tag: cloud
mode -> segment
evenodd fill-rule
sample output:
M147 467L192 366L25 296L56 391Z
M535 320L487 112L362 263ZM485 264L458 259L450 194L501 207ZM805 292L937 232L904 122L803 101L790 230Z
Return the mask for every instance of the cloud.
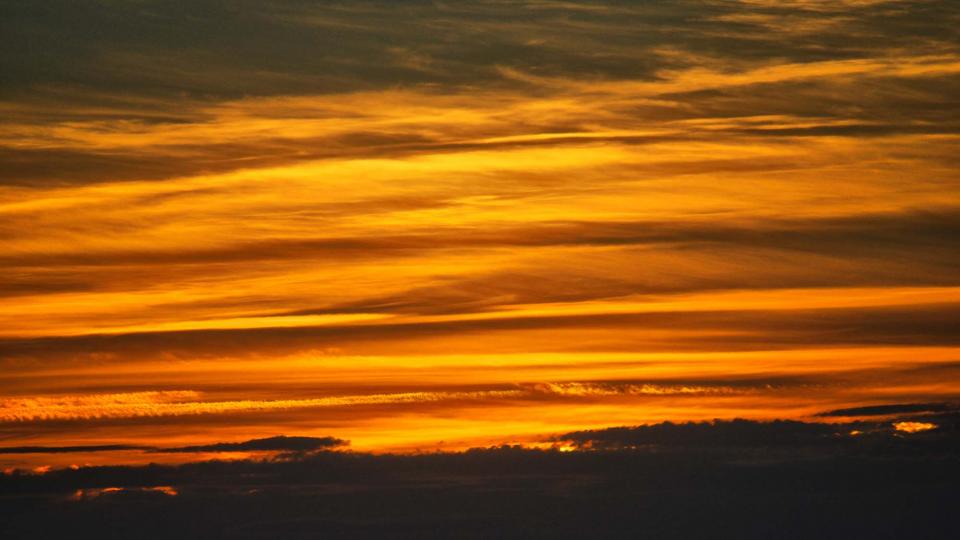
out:
M340 447L349 444L347 441L333 437L300 437L277 436L266 438L256 439L235 443L220 443L204 445L158 448L151 450L155 452L176 453L238 452L251 451L268 451L303 452Z
M150 448L145 446L115 444L113 445L96 445L62 446L57 447L45 446L22 446L12 447L6 446L0 447L0 454L47 454L76 453L107 452L131 450L144 450Z
M856 256L858 251L868 252L875 258L886 250L938 250L956 245L955 238L960 235L960 220L957 209L951 206L940 209L811 219L769 219L717 224L708 220L670 221L549 221L520 226L481 229L450 227L416 231L401 235L289 239L242 243L203 250L148 251L54 254L5 254L0 260L8 265L73 264L88 266L218 262L320 258L390 257L392 252L399 256L438 250L474 248L679 245L719 247L725 245L756 249L800 250L816 254ZM395 205L402 209L418 210L442 204L410 199L376 199L360 204L345 204L343 210L333 206L329 211L334 216L362 212L365 207L385 212Z
M475 2L455 7L414 1L399 18L388 4L373 2L361 7L335 4L315 5L275 1L235 8L204 1L174 11L163 2L79 7L64 1L42 7L5 5L3 54L5 111L13 120L0 151L5 184L27 186L169 179L325 159L395 157L533 144L555 146L586 135L609 144L645 145L651 141L716 140L720 135L780 137L878 134L957 133L957 121L944 106L957 86L957 51L951 39L953 13L936 2L897 2L896 6L843 4L825 11L804 6L750 6L751 16L744 16L742 3L677 1L631 6L609 3L506 4ZM755 116L780 118L768 126L751 124ZM726 120L726 129L704 123L708 120ZM845 90L856 84L856 100ZM206 39L213 27L218 40Z
M596 449L615 448L672 447L690 447L700 449L732 447L796 447L810 445L836 444L834 439L848 434L856 424L842 426L827 424L815 424L793 421L758 422L740 419L736 420L677 424L669 422L647 426L615 428L574 432L556 436L555 441L567 441L577 446Z
M684 395L717 395L732 394L746 391L746 389L720 385L674 385L652 384L635 384L619 382L599 382L591 383L569 382L559 383L534 383L522 386L529 388L532 392L565 397L601 397L625 395L643 396Z
M265 400L239 399L223 401L203 401L199 392L191 391L170 391L50 397L40 396L21 398L5 398L0 401L0 422L28 422L66 420L91 420L117 418L156 417L213 414L226 414L259 411L273 411L293 409L412 403L424 403L461 400L473 400L522 397L522 392L517 390L491 390L472 392L409 392L386 394L346 395L301 399L275 399Z
M827 417L846 417L879 416L924 413L942 413L956 410L958 406L948 403L911 403L909 404L898 404L880 405L846 408L827 411L818 414L818 416Z
M319 437L281 436L256 439L240 442L225 442L202 445L171 447L161 447L119 444L66 446L32 446L0 447L0 454L86 454L98 452L139 451L154 453L207 453L230 452L268 452L272 451L289 452L303 452L334 448L349 445L348 441L332 437Z
M64 459L98 451L73 439L133 441L152 447L172 433L197 445L309 427L308 433L340 433L362 448L487 442L631 423L741 416L809 418L821 411L920 415L940 427L948 410L913 411L909 407L953 401L958 339L958 168L960 69L956 9L949 1L510 1L300 2L296 1L52 2L0 4L0 263L0 395L0 438L56 446ZM727 440L756 451L766 436L833 452L831 427L786 422L659 426L628 435L676 448ZM877 428L874 435L836 444L859 451L873 443L914 452L950 430L907 433L869 422L837 429ZM504 449L464 457L423 458L431 464L468 459L546 464L557 456ZM618 468L598 465L584 474L592 478ZM142 486L177 484L146 478ZM790 452L785 441L769 457Z
M454 534L468 524L481 535L503 530L545 534L552 537L618 537L639 532L677 537L705 537L722 527L740 538L764 538L793 521L797 507L811 509L811 514L788 530L797 539L825 529L881 535L895 529L937 538L950 529L958 447L949 430L894 434L891 430L834 438L833 430L870 424L810 424L738 421L682 425L670 424L584 433L597 439L633 443L638 437L674 441L653 452L622 447L566 452L505 446L460 452L397 455L321 451L287 459L192 463L178 466L85 467L51 470L42 475L11 472L0 475L0 486L8 495L0 512L5 532L15 538L29 534L84 533L109 526L113 532L160 538L175 530L199 538L229 532L253 538L271 538L281 531L290 536L377 537L401 534L417 537L426 530ZM842 441L841 451L810 455L808 445L821 439ZM757 432L774 435L769 445L758 444ZM904 506L905 492L914 502Z
M824 530L882 535L896 529L935 538L950 530L958 455L957 414L931 418L941 429L896 432L890 423L866 422L827 424L788 421L758 422L745 420L679 424L669 423L578 432L557 436L556 442L576 444L576 451L499 446L452 453L395 454L324 451L342 441L331 437L281 437L169 449L173 451L296 451L285 459L221 461L169 465L80 467L51 469L40 475L11 470L0 475L0 487L6 495L0 513L6 537L85 535L106 529L125 536L164 538L177 531L188 537L210 537L229 533L251 538L327 536L349 538L406 535L416 537L429 530L449 536L469 525L481 537L504 530L555 537L618 537L639 532L677 537L708 537L720 527L740 538L767 538L789 522L791 538L802 538ZM801 523L794 523L797 507L812 511ZM905 493L914 502L904 505Z
M841 423L814 423L787 420L759 421L739 419L724 421L677 423L670 422L632 427L621 427L573 432L554 436L552 441L570 444L577 448L595 450L617 450L632 449L658 451L739 452L747 448L761 449L775 456L774 449L785 448L799 456L808 448L844 453L864 453L868 455L910 455L916 452L943 452L950 454L957 451L959 441L954 430L960 417L954 413L945 413L932 418L930 423L919 424L908 420L899 422L861 421ZM921 432L941 426L950 427L934 439L902 439L897 432ZM859 416L870 416L876 414L914 413L919 411L903 406L890 406L885 413L874 412L882 407L872 408ZM852 413L841 416L858 416Z
M177 391L49 396L29 396L0 399L0 423L22 423L67 421L93 421L132 418L152 418L200 415L224 415L242 413L264 413L301 409L385 406L391 408L432 404L451 407L458 403L487 404L505 404L527 400L599 399L612 397L733 395L757 390L743 384L737 387L718 383L694 384L661 384L649 382L607 381L582 382L567 381L524 383L487 387L474 390L454 390L449 386L420 391L329 396L297 399L244 399L226 400L212 399L197 391ZM249 446L290 443L301 444L301 440L269 439L236 444L237 451ZM96 450L101 447L77 446L75 451ZM190 450L178 449L169 451L202 451L190 446Z
M955 316L959 306L954 302L898 305L830 306L792 309L758 307L746 309L733 305L725 309L628 309L601 309L594 313L574 311L552 313L497 313L493 316L456 316L395 321L389 320L330 326L282 327L143 332L125 334L29 339L7 339L0 342L5 356L11 359L49 357L69 358L79 354L136 355L144 360L161 354L193 357L235 355L242 357L268 350L278 355L317 347L335 347L371 353L383 352L389 343L391 347L457 336L505 333L516 335L546 330L574 332L579 329L616 332L624 339L641 324L644 329L689 330L685 335L662 334L663 346L652 340L647 347L658 350L680 347L684 350L713 350L727 346L733 349L748 346L786 347L808 345L953 345L957 343ZM637 350L635 345L626 345L627 350Z

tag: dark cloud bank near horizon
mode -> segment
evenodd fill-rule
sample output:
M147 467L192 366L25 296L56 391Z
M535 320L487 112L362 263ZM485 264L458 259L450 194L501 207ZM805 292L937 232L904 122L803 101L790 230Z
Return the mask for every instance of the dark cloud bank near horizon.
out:
M899 412L908 416L826 424L791 421L760 422L740 420L627 427L569 433L554 439L592 450L566 452L505 446L451 453L388 455L328 451L347 442L335 438L285 437L177 448L164 451L268 450L281 452L272 459L198 462L178 466L90 467L57 470L42 474L11 473L0 476L0 534L5 538L450 538L572 538L595 537L708 538L951 538L960 470L960 415L946 403L896 405L863 413ZM938 427L914 434L894 430L893 423L901 421L930 422Z
M0 215L0 238L63 229L52 246L0 251L0 297L143 290L165 280L194 286L230 265L239 276L316 263L400 262L454 250L618 249L625 271L614 278L580 271L598 264L593 253L564 260L564 268L517 265L329 303L320 292L290 301L248 292L129 314L133 320L246 302L270 316L376 313L431 316L482 313L510 303L574 302L660 294L829 287L953 287L960 284L960 213L954 196L960 132L960 0L859 0L480 1L139 0L135 1L0 0L0 120L13 126L0 143L0 188L46 198L46 190L164 181L340 159L401 158L526 148L561 149L577 141L634 149L723 141L772 149L833 140L839 153L820 162L802 153L705 161L699 150L689 161L637 163L610 173L639 182L667 175L758 173L816 191L817 211L722 222L717 215L607 219L580 217L482 227L448 225L328 235L322 224L393 210L457 209L466 194L510 203L538 193L549 201L620 188L531 176L527 185L466 188L318 204L303 216L320 224L307 233L190 243L164 251L143 240L120 247L65 249L83 235L110 238L190 222L179 211L123 220L110 198L98 199L72 222L60 218L71 209ZM868 405L822 411L818 422L741 420L628 426L565 433L549 441L573 452L497 446L457 453L375 454L349 451L349 442L335 437L282 435L259 439L165 447L157 443L83 445L65 437L57 446L25 446L15 438L59 426L10 423L0 454L75 458L96 452L203 459L207 452L251 452L263 458L170 465L114 466L0 473L0 540L33 539L579 538L888 539L960 538L960 407L945 393L904 397L917 402L879 404L884 383L951 382L960 364L953 360L796 377L768 373L762 381L705 379L697 385L821 384L859 388ZM492 346L501 332L615 329L625 337L605 345L609 351L636 351L635 328L691 332L674 341L644 344L649 350L730 351L859 346L955 346L960 344L960 305L947 298L939 303L780 310L746 309L550 315L304 327L210 328L0 337L0 371L8 392L17 395L34 382L22 373L65 366L255 355L281 356L310 348L342 348L361 355L464 334ZM344 111L324 101L364 93L413 93L434 112L458 110L443 97L458 97L487 123L422 127L419 120L391 127L370 111ZM499 119L483 100L499 98L506 104L550 98L595 104L561 118ZM247 120L357 121L357 128L298 134L286 128L231 135L229 120L241 112ZM858 214L833 215L834 199L861 197L861 178L903 187L901 204L864 206ZM176 197L196 201L204 218L206 196L230 199L240 188L205 185L167 192L144 191L128 205L145 208ZM146 135L179 126L196 137L125 146L104 135ZM642 256L669 250L703 264L644 268ZM155 425L210 421L206 416L149 418ZM98 419L98 427L122 429L144 419ZM295 211L283 206L247 218L251 223ZM723 84L669 85L698 74ZM914 433L894 428L896 421L936 425ZM633 95L628 85L658 85L649 96ZM766 187L745 182L745 200ZM778 66L798 73L781 79L770 74ZM868 152L846 144L876 141ZM100 208L109 219L85 223Z

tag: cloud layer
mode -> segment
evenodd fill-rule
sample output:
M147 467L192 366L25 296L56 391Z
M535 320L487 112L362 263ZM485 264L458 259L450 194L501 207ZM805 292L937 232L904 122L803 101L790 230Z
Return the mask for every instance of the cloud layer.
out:
M955 35L960 15L952 2L933 0L823 1L696 1L244 2L5 2L0 9L0 341L0 438L21 447L117 448L113 460L137 462L146 446L202 447L296 432L319 439L335 432L361 450L461 449L627 425L737 418L823 422L915 412L943 413L960 395L955 383L960 357L960 162L960 50ZM0 465L28 468L67 464L25 452L0 456Z
M280 532L291 538L327 537L348 538L459 536L481 538L507 531L507 537L621 537L648 534L669 538L716 536L718 530L741 538L805 538L822 532L825 537L903 535L946 539L952 531L953 497L960 453L956 413L923 416L937 427L921 432L894 430L889 422L820 423L728 421L684 424L669 423L564 434L560 440L579 444L576 449L558 444L546 450L501 446L456 453L372 454L324 450L338 440L286 437L206 446L201 449L315 449L270 459L201 462L175 466L77 467L37 472L6 472L0 476L0 487L8 494L0 511L0 531L12 539L37 534L50 536L109 528L112 533L150 538L232 536L271 538Z

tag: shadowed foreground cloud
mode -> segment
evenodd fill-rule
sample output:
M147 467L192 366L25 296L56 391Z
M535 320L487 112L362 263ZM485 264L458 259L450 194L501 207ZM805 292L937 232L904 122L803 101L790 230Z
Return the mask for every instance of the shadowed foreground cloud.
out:
M904 436L909 431L899 428L903 421L860 421L837 424L776 420L769 422L758 422L740 419L697 423L664 423L646 426L611 428L576 432L559 435L553 439L558 442L568 442L576 447L597 450L639 449L708 452L736 452L747 449L786 449L799 455L810 449L829 452L850 452L882 453L902 451L909 455L910 449L925 446L936 452L956 452L960 439L957 414L930 414L918 419L929 425L929 438L908 438Z
M906 414L915 413L919 414L926 413L940 413L954 411L960 408L957 404L943 403L916 403L912 404L896 404L858 407L828 411L819 414L818 416L829 417L883 416L888 415Z
M204 445L177 447L141 447L129 445L101 445L49 447L30 446L16 447L0 447L0 453L17 454L76 453L105 452L127 450L139 450L160 453L207 453L230 452L303 452L334 448L349 444L349 442L332 437L298 437L276 436L267 438L231 443L219 443Z
M417 537L561 537L654 535L658 537L829 538L888 536L897 537L947 538L955 499L951 494L960 475L960 419L953 413L927 416L938 428L920 433L894 431L889 422L821 423L736 421L687 424L663 424L560 435L550 450L502 446L464 452L411 455L376 455L326 450L279 459L197 463L174 466L72 468L38 474L17 472L0 475L0 487L19 496L6 497L1 531L18 538L28 531L56 536L78 526L90 531L109 523L114 534L147 538L178 537L300 538ZM204 447L234 450L236 443ZM579 450L562 445L573 441Z
M167 448L159 448L152 450L158 452L175 452L184 453L217 452L263 451L305 452L338 447L348 444L348 442L334 437L299 437L277 436L263 439L258 439L236 443L220 443L208 445Z

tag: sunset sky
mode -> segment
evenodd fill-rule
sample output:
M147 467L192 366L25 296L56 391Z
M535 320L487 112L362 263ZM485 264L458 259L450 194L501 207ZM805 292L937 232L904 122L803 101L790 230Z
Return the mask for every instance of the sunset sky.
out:
M555 448L559 434L613 427L721 419L855 421L876 405L956 404L960 390L960 6L948 0L389 1L51 1L0 2L0 447L107 447L84 451L0 453L0 470L249 457L259 449L216 445L279 436L334 437L358 452L452 451L505 444Z

